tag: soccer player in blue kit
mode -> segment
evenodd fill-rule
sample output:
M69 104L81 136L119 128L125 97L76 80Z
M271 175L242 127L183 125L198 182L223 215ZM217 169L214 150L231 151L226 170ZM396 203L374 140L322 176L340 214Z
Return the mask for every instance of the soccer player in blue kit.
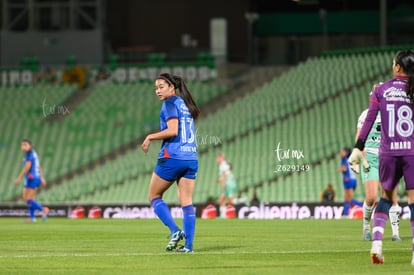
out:
M411 264L414 265L414 51L410 50L398 52L394 57L392 66L393 72L393 78L375 87L370 97L370 102L367 115L352 153L349 159L350 164L355 171L358 171L360 163L364 164L365 168L370 168L362 153L369 133L376 119L378 111L381 115L381 138L379 152L379 164L380 182L384 191L374 213L373 230L373 240L371 250L371 260L373 264L384 264L384 258L382 252L382 243L384 228L388 219L388 214L392 204L392 196L394 188L404 176L408 198L408 205L411 213L410 220L413 241L412 248L413 254Z
M31 141L27 139L23 139L21 143L21 148L25 153L25 157L23 162L24 168L18 176L14 181L14 184L18 184L24 176L25 178L25 182L23 194L23 198L26 202L28 206L29 213L29 217L28 222L36 222L35 214L36 210L42 211L42 218L44 222L50 209L41 205L35 200L37 190L41 185L45 185L47 183L43 177L41 168L39 158L35 150L33 149Z
M147 135L141 146L144 153L148 152L151 141L156 140L162 140L161 149L159 153L158 160L151 179L149 189L149 199L154 210L159 219L169 228L171 235L170 240L166 247L166 251L173 251L185 253L192 253L196 219L195 211L192 201L192 194L194 189L195 181L198 169L198 159L196 147L196 134L194 121L199 116L200 112L185 84L184 80L180 77L166 73L158 75L155 81L155 92L159 99L163 102L160 114L160 131ZM178 190L178 195L183 214L183 230L181 230L175 222L166 203L162 199L163 193L175 182L177 182ZM185 238L185 245L176 249L179 241ZM176 89L180 91L180 95L176 94Z
M340 150L341 166L337 170L342 173L344 192L344 205L343 216L348 217L350 207L353 205L357 205L361 207L363 204L354 198L354 191L357 186L357 179L348 162L348 158L351 152L351 149L345 147Z

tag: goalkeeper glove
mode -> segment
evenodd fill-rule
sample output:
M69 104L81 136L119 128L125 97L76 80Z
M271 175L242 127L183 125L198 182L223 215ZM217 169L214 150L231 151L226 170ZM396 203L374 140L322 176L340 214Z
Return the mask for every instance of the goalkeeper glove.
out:
M370 167L361 150L357 148L354 148L348 160L349 163L351 168L355 173L359 174L360 172L360 165L362 162L362 164L366 170L369 170Z
M366 170L367 171L369 171L370 166L363 155L362 151L363 151L365 143L362 139L358 139L350 156L349 157L348 161L351 168L355 173L359 174L360 170L360 166L361 162L362 164Z

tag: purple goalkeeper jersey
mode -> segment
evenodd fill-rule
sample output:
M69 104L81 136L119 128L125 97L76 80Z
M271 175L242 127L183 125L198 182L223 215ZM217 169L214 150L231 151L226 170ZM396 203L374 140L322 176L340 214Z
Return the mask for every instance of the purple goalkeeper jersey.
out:
M397 76L380 85L376 86L371 95L368 113L366 119L359 136L360 139L365 141L376 118L378 111L381 113L381 141L379 151L379 155L397 156L414 155L414 137L413 133L414 129L414 104L410 102L409 98L405 92L408 78L403 76Z

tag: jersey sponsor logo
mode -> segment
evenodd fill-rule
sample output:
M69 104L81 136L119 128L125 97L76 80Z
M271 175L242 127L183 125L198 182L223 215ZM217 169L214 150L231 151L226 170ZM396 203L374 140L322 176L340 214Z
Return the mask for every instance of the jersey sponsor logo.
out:
M390 87L384 91L383 96L384 97L386 101L403 101L409 103L410 101L410 100L407 96L406 92L403 89L394 87Z

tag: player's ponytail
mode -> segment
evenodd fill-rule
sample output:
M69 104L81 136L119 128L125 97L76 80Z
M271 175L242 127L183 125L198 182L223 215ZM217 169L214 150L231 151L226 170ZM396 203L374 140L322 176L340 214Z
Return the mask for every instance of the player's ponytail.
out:
M200 113L200 111L188 89L187 86L182 78L178 76L173 76L174 82L175 80L176 86L175 86L180 92L180 96L182 97L186 104L194 120L196 120Z
M200 111L198 107L192 97L183 79L179 76L172 75L167 73L164 73L159 75L160 76L156 79L163 79L169 83L169 84L174 86L174 88L179 90L181 98L183 99L191 114L194 119L195 120L196 120L200 113Z
M399 64L402 68L404 72L408 77L408 82L406 88L406 93L412 103L414 103L414 51L410 50L405 50L407 51L401 51L397 53L394 59L396 64Z

